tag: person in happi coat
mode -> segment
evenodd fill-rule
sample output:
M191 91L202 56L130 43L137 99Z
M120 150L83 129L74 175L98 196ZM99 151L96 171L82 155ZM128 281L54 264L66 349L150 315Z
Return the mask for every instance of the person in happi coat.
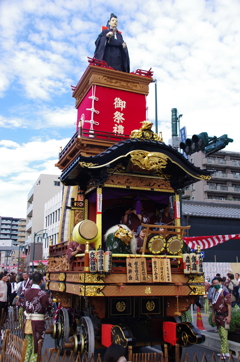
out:
M74 241L71 241L68 245L67 254L67 258L69 262L73 260L77 254L83 253L85 250L85 245L78 243Z
M231 303L231 294L223 290L220 279L216 277L212 281L212 285L214 289L212 296L212 320L214 324L215 322L218 329L220 340L221 348L220 353L221 359L226 360L229 356L228 330L228 326L231 321L231 312L232 308Z
M32 283L28 273L23 273L22 278L23 276L23 280L20 285L17 293L18 299L17 303L18 309L19 322L19 326L21 329L23 325L23 321L24 303L24 297L25 291L31 287Z
M126 43L125 43L121 34L117 29L118 21L117 16L111 13L109 21L107 23L107 27L103 27L102 31L98 37L95 43L96 47L94 56L96 59L103 60L110 66L114 69L117 70L129 73L130 69L130 62Z
M36 271L32 276L32 284L31 288L25 291L24 298L24 314L26 318L25 322L24 331L24 338L28 340L28 344L26 352L25 362L33 362L37 361L38 344L39 340L43 340L45 333L45 312L51 313L52 307L52 301L47 292L41 290L40 286L43 280L42 274Z

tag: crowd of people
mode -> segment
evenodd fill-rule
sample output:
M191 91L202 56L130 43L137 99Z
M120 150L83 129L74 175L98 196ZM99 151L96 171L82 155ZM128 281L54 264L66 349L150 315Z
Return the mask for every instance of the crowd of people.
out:
M209 307L212 306L212 322L216 325L220 338L221 345L221 349L219 354L222 360L226 360L229 356L228 332L230 321L231 323L232 307L236 306L240 307L240 282L239 273L235 273L235 276L232 272L228 272L227 277L223 277L218 273L211 281L208 277L205 282L205 286L206 290L204 310L205 312L209 312Z
M25 272L18 275L15 273L9 273L7 271L0 273L0 300L1 322L1 328L7 317L9 312L9 307L13 307L15 311L18 306L18 311L19 329L23 328L24 334L24 338L28 340L28 344L26 353L25 362L33 362L37 361L38 351L38 343L40 339L44 339L45 329L45 316L46 312L51 313L52 311L52 301L48 293L45 289L46 284L43 276L40 272L35 272L31 275ZM15 318L17 318L17 316L14 312Z

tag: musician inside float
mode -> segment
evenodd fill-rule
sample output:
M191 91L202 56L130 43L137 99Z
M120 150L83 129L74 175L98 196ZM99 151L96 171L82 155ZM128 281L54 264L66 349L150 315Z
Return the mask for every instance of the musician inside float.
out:
M129 227L133 232L134 230L135 235L138 235L140 231L141 223L148 224L150 223L150 217L145 213L144 208L143 208L139 198L136 198L134 204L131 208L126 211L120 222L120 223L124 224Z
M76 256L76 255L84 252L85 250L85 245L77 243L78 242L72 241L68 244L67 254L67 258L69 262L73 260Z
M172 215L171 208L171 203L169 203L169 204L165 206L162 212L157 215L155 220L155 224L162 225L173 225L175 224L174 219Z
M146 235L146 228L141 226L139 230L139 234L136 238L137 242L137 252L138 254L142 252L143 242L144 244L144 239Z

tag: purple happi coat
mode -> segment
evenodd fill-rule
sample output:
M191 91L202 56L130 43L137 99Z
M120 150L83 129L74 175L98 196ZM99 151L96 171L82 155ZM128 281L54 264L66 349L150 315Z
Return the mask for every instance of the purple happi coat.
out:
M28 278L29 279L22 281L17 294L19 297L17 304L18 307L23 307L24 305L24 295L26 290L30 288L31 288L32 284L32 281Z
M222 290L215 304L212 305L213 308L215 312L215 318L216 326L218 327L222 326L223 328L225 325L225 320L228 315L228 305L231 305L231 294L226 292L227 291Z
M24 310L28 313L41 314L45 314L47 311L50 312L52 307L52 301L48 294L44 291L40 289L37 285L33 285L32 288L25 291L24 300ZM31 322L34 339L34 353L37 353L38 346L38 342L40 339L44 339L45 329L45 320L32 320Z

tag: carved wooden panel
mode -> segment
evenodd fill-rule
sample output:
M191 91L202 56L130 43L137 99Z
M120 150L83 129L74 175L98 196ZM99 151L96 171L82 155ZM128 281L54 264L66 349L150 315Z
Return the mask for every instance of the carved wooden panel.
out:
M84 219L84 209L80 209L82 210L74 210L74 225L75 225L81 221L85 220Z
M48 263L48 272L58 272L68 271L69 269L69 264L67 260L65 255L61 256L63 257L53 257L49 258Z
M121 284L119 283L126 284L127 282L127 275L125 274L118 274L112 273L106 276L98 274L80 273L73 273L70 272L66 273L66 282L79 283L83 283L100 284L104 283L105 284ZM187 277L183 274L172 274L172 283L179 283L186 284L188 281L188 277ZM59 273L51 273L50 276L50 280L53 281L53 280L58 281L59 279ZM152 274L148 274L147 277L147 283L153 283L152 278Z
M84 295L83 290L84 292L84 290L83 286L82 286L78 284L74 284L66 283L66 293L68 293L78 295Z
M83 283L84 281L84 274L82 273L67 273L66 278L66 282L72 282Z
M59 281L59 277L60 273L50 273L50 280L53 281Z
M106 285L103 292L105 296L176 296L177 294L177 287L173 285L169 285L149 284L141 285L137 284L139 285L121 285L117 286L111 285ZM187 285L183 285L182 287L181 285L181 295L183 295L188 296L190 289Z
M147 188L145 189L166 190L170 192L174 192L170 185L170 182L166 180L155 178L150 178L138 177L122 175L113 175L109 177L104 186L114 186L116 187L117 185L122 186L122 185L132 187L137 187L142 189Z

